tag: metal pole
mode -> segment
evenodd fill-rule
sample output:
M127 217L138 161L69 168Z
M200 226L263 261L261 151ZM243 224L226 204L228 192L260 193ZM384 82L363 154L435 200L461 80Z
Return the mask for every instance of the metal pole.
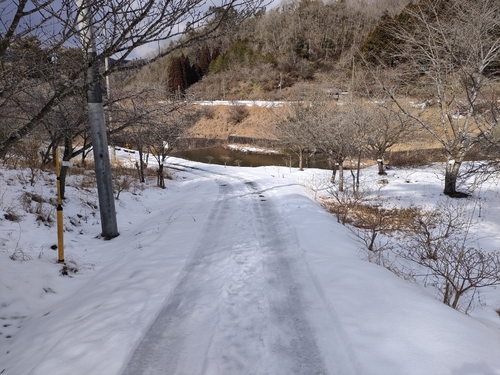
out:
M60 169L59 158L59 150L56 145L55 154L56 159L55 164L57 180L56 185L57 183L57 224L58 246L58 264L65 264L64 257L64 244L63 231L64 233L63 224L63 211L61 193Z

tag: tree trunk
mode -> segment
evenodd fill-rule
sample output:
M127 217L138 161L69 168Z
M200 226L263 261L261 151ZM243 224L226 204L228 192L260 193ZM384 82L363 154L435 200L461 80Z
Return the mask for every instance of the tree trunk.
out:
M41 162L41 166L40 168L43 172L49 163L54 161L54 158L55 148L59 142L59 139L55 140L53 138L50 144L47 148L45 152L41 152L42 161Z
M299 150L299 170L302 171L303 171L303 153L304 151L301 147Z
M376 230L373 230L371 234L370 242L368 246L368 250L371 251L373 251L374 246L377 235L378 234Z
M65 199L65 184L67 173L69 167L63 163L61 167L59 175L60 181L60 191L61 199ZM69 137L65 137L64 141L65 145L62 161L70 161L73 150L72 145L72 139Z
M352 185L353 193L354 197L357 197L356 181L356 177L352 167L352 164L350 170L350 171L352 178Z
M387 174L384 169L384 163L382 158L378 158L380 159L377 159L378 170L378 174L381 175L385 175Z
M163 172L164 164L160 162L159 167L157 170L157 186L161 188L165 188L165 185Z
M451 159L446 162L444 189L444 194L446 195L453 196L457 194L456 187L459 171L461 164L461 162Z
M359 192L360 180L360 174L361 156L361 150L358 154L357 163L356 173L355 188L355 192L356 196L357 196Z
M447 281L446 281L444 294L443 297L443 303L449 306L451 305L450 300L451 300L450 283Z
M140 183L145 183L144 164L143 156L143 152L139 146L138 152L139 156L139 163L138 167L139 179Z
M338 167L338 165L339 164L335 163L334 162L332 170L331 183L335 183L336 175Z
M343 167L343 163L338 163L339 177L339 186L338 190L341 192L345 191L344 190L344 180Z

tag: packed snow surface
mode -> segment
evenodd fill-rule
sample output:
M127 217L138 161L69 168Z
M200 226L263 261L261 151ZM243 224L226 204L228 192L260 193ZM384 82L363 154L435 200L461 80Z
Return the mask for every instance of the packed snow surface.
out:
M280 167L245 168L202 164L170 157L167 168L173 177L164 189L156 188L151 180L144 187L121 192L116 204L120 236L107 242L99 236L101 230L95 188L78 172L69 178L64 209L65 261L78 272L63 276L52 246L57 243L56 224L36 220L38 211L50 210L55 217L53 204L26 203L28 194L55 199L55 176L45 171L33 186L25 182L29 171L0 169L0 375L169 374L273 375L352 374L381 375L500 375L500 317L494 310L500 308L500 292L495 286L485 290L469 316L452 309L436 299L434 290L400 278L383 267L367 261L367 252L348 229L314 199L328 194L329 170L303 170ZM432 205L443 199L440 165L423 168L388 170L388 185L379 185L375 167L362 170L363 186L371 186L381 198L389 198L392 204ZM500 243L499 187L493 179L474 192L470 202L480 202L478 238L483 248L498 250ZM133 165L133 155L118 153L123 163ZM4 220L5 214L17 214L19 221ZM27 214L30 204L35 214Z

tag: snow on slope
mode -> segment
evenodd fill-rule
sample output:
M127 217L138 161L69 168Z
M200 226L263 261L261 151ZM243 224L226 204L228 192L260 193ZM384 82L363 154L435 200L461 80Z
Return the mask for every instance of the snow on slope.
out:
M204 165L172 158L178 169L164 191L151 186L122 194L117 202L120 236L110 241L98 239L100 231L99 216L94 207L97 199L93 188L68 187L67 200L64 205L66 260L78 265L80 272L69 277L60 275L56 252L49 248L56 243L56 227L37 223L34 215L25 214L20 223L4 220L3 212L23 213L20 195L30 191L48 198L55 197L54 176L47 174L32 187L20 185L18 178L23 171L0 170L0 207L0 373L11 375L38 374L119 374L179 283L217 200L223 174L253 182L259 186L258 195L272 203L290 232L296 247L292 260L303 273L302 294L315 293L326 308L320 311L313 308L316 302L304 306L328 374L343 373L334 369L336 361L348 361L355 374L412 375L500 375L500 318L493 310L500 308L500 291L492 287L484 293L484 306L478 306L469 317L452 309L435 300L430 290L401 279L380 266L367 262L360 244L351 238L349 231L321 208L311 197L319 185L318 180L327 180L329 172L318 170L299 171L282 167L245 168ZM434 167L420 170L390 170L388 185L379 191L381 195L393 197L403 204L433 204L442 198L439 172ZM235 329L231 342L243 347L237 350L229 344L226 351L210 352L210 365L201 373L226 374L222 369L226 354L244 353L269 367L240 368L241 374L271 374L270 369L279 369L280 363L272 362L265 349L245 348L245 332ZM498 250L500 217L497 185L492 183L480 193L485 203L482 213L482 246ZM260 292L249 283L239 291L238 300L249 303L245 295L256 295ZM195 347L182 353L185 361L197 361L200 354ZM363 170L363 178L374 183L378 177L374 169ZM15 251L32 259L14 262L8 257ZM336 332L316 327L322 321L332 322ZM221 277L210 268L199 277L209 279ZM200 336L212 334L213 327L201 327ZM204 168L204 173L192 173L186 167ZM78 186L78 176L74 176L72 184ZM223 347L224 340L216 342Z

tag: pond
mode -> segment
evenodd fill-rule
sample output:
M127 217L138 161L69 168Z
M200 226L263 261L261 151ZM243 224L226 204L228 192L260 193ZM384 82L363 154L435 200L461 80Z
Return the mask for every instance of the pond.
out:
M216 147L211 147L187 150L180 151L172 153L171 155L193 161L223 165L227 162L227 165L238 165L248 167L271 166L288 166L290 162L290 155L284 154L265 153L245 151L218 146ZM319 168L329 168L328 163L324 156L315 155L309 158L308 165L304 161L304 167ZM298 167L298 157L292 153L292 167Z

